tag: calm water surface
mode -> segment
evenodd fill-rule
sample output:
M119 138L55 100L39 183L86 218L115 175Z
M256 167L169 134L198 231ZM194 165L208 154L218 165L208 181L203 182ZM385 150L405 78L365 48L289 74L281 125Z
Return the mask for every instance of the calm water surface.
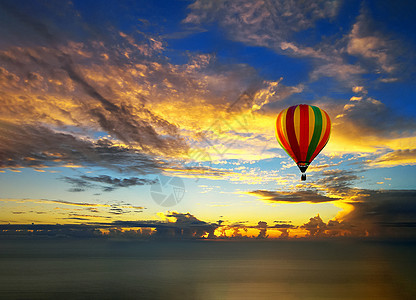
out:
M416 243L305 241L263 242L195 241L169 242L106 241L102 240L20 240L11 241L0 241L0 299L416 299Z

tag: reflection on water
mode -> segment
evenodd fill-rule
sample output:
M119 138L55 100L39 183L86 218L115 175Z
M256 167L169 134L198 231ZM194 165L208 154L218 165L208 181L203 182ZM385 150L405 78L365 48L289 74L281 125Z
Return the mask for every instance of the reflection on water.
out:
M409 243L296 241L274 242L228 242L200 241L178 242L143 242L90 240L28 241L0 241L0 299L7 299L186 299L416 299L415 243Z

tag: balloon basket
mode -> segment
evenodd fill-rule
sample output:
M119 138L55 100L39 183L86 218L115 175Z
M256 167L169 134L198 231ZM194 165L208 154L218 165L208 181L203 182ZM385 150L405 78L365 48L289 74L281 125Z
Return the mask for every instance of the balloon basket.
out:
M301 177L301 181L306 181L306 174L304 173L302 173Z

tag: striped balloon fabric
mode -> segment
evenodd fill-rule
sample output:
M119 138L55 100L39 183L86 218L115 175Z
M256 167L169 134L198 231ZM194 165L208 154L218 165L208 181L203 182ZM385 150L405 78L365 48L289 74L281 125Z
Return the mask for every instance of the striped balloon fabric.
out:
M318 107L304 104L292 106L282 111L278 116L276 122L276 137L281 146L296 163L302 172L305 172L309 165L325 146L329 139L331 128L331 122L327 113Z

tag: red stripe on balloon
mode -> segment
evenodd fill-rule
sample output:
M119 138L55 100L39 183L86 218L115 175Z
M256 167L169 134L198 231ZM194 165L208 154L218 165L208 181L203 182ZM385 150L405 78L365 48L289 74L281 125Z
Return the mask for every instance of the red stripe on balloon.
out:
M306 161L309 143L309 107L306 105L300 105L300 160L304 162Z
M300 160L300 152L299 145L297 141L294 125L294 112L297 106L291 106L288 110L286 117L286 129L290 145L292 150L294 154L294 159L297 164Z

